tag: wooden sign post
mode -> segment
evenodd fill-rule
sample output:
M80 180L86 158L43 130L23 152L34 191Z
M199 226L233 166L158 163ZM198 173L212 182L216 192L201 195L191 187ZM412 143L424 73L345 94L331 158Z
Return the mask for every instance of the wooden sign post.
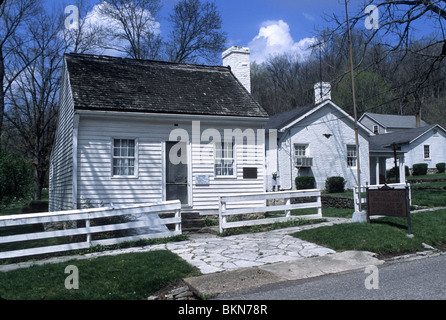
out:
M370 222L370 216L376 215L402 217L407 217L408 225L408 234L411 235L411 222L410 215L409 192L408 185L403 189L396 189L386 185L377 189L366 189L367 205L367 221Z

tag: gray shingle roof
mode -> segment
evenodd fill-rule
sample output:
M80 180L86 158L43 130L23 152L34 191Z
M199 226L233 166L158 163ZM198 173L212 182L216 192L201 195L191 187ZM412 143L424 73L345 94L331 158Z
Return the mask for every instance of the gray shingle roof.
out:
M252 117L268 118L268 114L253 98L234 76L228 67L182 64L145 60L135 60L104 56L76 54L69 54L65 56L74 100L75 109L84 110L118 111L135 112L182 114Z
M437 126L436 123L435 125L431 125L417 128L409 129L401 131L384 134L376 135L369 138L370 148L371 151L383 151L389 148L392 143L395 143L399 145L407 144L426 132Z
M402 128L400 129L416 128L416 119L415 115L411 116L405 116L385 114L381 114L369 113L368 112L363 115L366 115L373 119L386 128ZM420 127L428 126L429 124L421 119L420 123Z
M315 104L309 104L307 105L302 107L298 107L281 113L276 114L270 117L265 127L266 130L271 129L280 129L284 127L288 124L302 116L308 112L316 106Z

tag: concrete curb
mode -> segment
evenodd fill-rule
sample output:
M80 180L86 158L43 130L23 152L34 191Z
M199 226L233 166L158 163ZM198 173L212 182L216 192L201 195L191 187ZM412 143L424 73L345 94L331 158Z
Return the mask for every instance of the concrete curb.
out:
M195 277L185 278L184 281L198 297L208 299L216 297L221 294L257 287L269 284L293 280L303 279L364 268L372 265L377 266L385 262L376 258L374 253L361 251L346 251L344 252L331 254L317 257L277 263L255 267L222 272Z

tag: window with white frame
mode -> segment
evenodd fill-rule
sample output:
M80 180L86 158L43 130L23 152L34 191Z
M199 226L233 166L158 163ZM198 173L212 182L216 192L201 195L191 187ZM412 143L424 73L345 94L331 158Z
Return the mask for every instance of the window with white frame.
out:
M235 176L235 170L234 166L235 162L234 142L226 142L216 143L215 146L214 158L215 168L215 175L218 177L231 176Z
M294 153L295 157L303 157L307 156L307 145L297 144L295 144L294 147Z
M424 145L424 159L430 159L430 145Z
M135 168L136 162L136 139L113 139L113 163L112 174L114 177L118 176L136 176L136 172Z
M347 145L347 163L348 167L356 167L357 165L357 153L356 146L354 145Z

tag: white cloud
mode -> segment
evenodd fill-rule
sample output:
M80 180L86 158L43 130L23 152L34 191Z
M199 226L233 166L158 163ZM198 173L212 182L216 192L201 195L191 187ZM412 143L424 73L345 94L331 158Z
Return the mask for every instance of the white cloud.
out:
M300 55L301 59L305 59L311 52L310 46L317 41L315 37L302 39L297 42L294 41L290 33L290 28L288 24L282 20L276 21L266 21L262 23L258 34L249 44L251 51L251 60L261 63L268 59L271 56L287 53Z
M310 21L315 21L316 19L314 15L307 13L303 12L305 13L302 13L305 18Z

